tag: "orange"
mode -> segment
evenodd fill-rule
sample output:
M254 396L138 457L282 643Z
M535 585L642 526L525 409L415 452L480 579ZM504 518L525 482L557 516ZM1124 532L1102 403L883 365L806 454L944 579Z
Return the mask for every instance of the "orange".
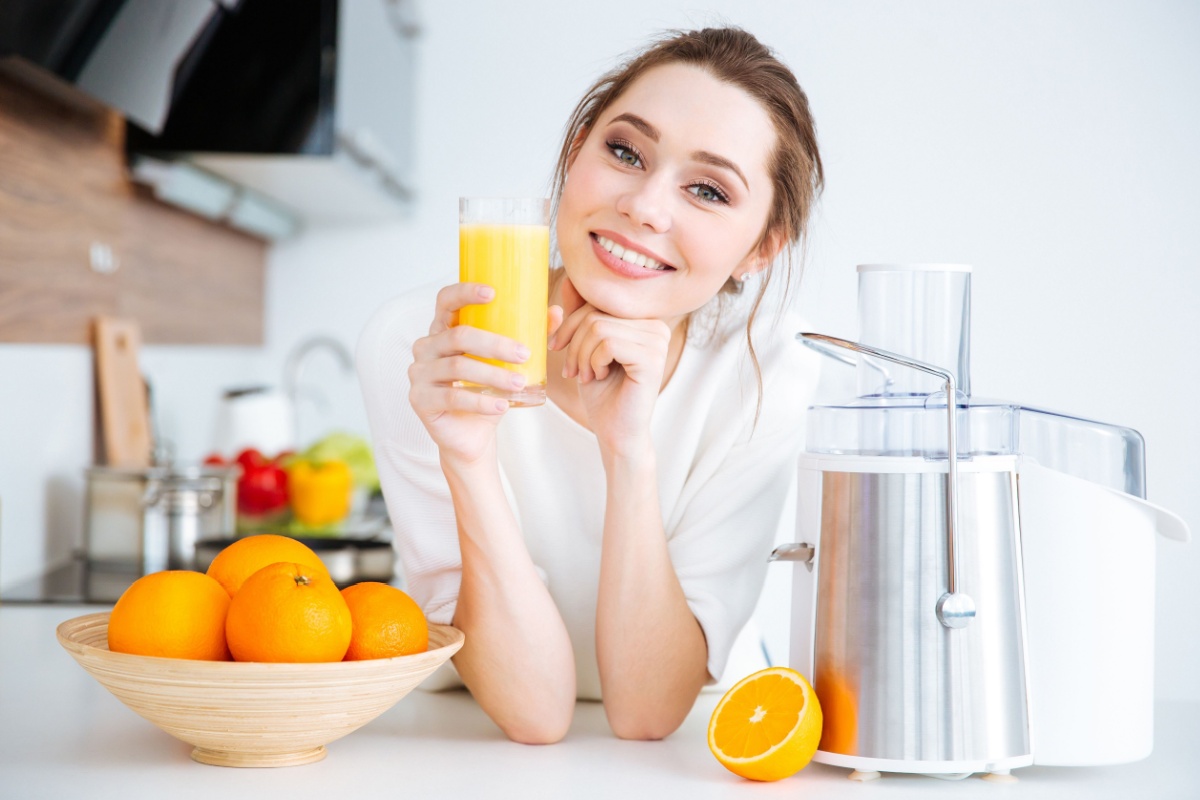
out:
M402 590L381 582L361 582L341 590L350 610L352 621L351 640L344 661L386 658L423 652L428 649L428 624L418 604Z
M857 703L856 694L842 675L832 670L825 670L818 682L818 696L821 700L824 717L824 722L820 749L841 754L855 754L858 736L857 725Z
M711 715L708 733L709 748L720 763L739 776L760 781L774 781L793 775L809 763L816 751L821 735L823 719L820 704L812 687L800 672L786 668L774 667L756 672L738 682L722 698Z
M108 628L108 646L111 651L141 655L206 660L230 660L225 638L225 621L230 602L229 597L217 581L201 573L187 570L174 570L154 573L139 578L122 594L111 612Z
M263 567L273 563L290 562L305 564L327 571L319 557L312 549L293 538L272 534L260 534L239 539L223 549L210 564L207 574L223 585L231 598L236 593L247 578Z
M230 602L226 625L226 637L234 660L265 662L325 662L342 660L350 643L352 624L349 607L325 570L299 563L281 562L265 566L247 578Z

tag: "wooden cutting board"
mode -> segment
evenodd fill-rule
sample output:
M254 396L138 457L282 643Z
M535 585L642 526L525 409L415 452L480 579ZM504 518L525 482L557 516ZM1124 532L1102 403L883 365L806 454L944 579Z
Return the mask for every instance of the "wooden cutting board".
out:
M94 321L94 341L97 389L100 417L101 463L113 466L140 468L148 467L151 461L152 445L146 386L138 362L141 337L139 325L132 320L98 316Z

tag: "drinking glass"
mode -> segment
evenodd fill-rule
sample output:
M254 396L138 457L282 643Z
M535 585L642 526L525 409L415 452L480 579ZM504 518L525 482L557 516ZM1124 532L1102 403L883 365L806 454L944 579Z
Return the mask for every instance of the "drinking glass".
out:
M516 364L471 356L524 375L527 380L523 389L508 391L466 382L456 382L457 386L508 400L512 407L538 406L545 402L549 257L549 201L543 198L460 198L460 281L487 284L495 289L495 298L489 303L466 306L459 311L459 323L490 331L518 341L528 347L531 356L524 363Z

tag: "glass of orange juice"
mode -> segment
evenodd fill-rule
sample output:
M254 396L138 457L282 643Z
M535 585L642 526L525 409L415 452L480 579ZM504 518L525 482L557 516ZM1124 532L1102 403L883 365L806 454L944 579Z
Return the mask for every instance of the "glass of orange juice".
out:
M527 380L523 389L508 391L462 382L456 385L475 391L504 398L514 407L537 406L545 403L549 256L549 201L541 198L460 198L460 281L487 284L495 289L495 297L490 303L467 306L459 310L459 323L490 331L517 340L529 348L530 358L521 365L481 358L479 359L523 374Z

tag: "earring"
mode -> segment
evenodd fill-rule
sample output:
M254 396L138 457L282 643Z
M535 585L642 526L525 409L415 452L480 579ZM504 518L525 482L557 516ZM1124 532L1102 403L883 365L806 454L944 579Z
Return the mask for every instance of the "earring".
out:
M749 280L753 273L753 272L748 270L741 275L739 279L742 283L744 283Z

